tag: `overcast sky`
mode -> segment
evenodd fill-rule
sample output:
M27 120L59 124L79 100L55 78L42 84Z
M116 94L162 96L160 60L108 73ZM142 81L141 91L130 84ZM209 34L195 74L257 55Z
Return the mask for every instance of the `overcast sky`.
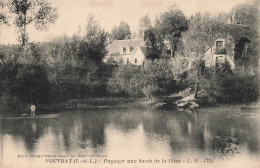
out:
M63 35L65 34L70 36L77 31L80 25L85 25L87 16L89 13L93 13L100 22L100 24L105 30L110 31L114 25L118 25L120 21L126 21L131 27L132 31L136 31L138 27L139 18L147 14L148 14L152 21L153 21L156 15L168 9L171 4L175 3L178 8L182 9L186 16L189 16L199 11L203 12L207 11L213 13L224 12L228 12L234 5L246 2L251 0L49 0L52 4L52 5L58 9L59 17L55 24L51 25L47 32L40 32L35 30L31 27L29 27L29 36L31 41L44 41L49 40L53 37ZM8 27L3 25L0 28L0 44L17 43L16 40L17 35L12 26Z

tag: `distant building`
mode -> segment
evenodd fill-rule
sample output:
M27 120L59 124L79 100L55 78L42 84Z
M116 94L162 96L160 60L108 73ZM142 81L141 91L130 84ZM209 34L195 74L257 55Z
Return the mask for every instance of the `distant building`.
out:
M129 39L125 40L116 40L109 44L108 49L108 53L103 60L104 63L117 64L128 64L130 63L134 65L142 65L145 58L145 44L143 40L144 39Z
M207 67L214 66L218 63L228 61L230 64L232 69L239 65L246 65L246 62L247 64L249 59L248 56L248 45L250 42L250 31L248 27L243 25L235 24L228 24L226 25L225 26L225 32L221 33L218 34L216 39L212 42L206 50L205 49L204 56L205 64Z

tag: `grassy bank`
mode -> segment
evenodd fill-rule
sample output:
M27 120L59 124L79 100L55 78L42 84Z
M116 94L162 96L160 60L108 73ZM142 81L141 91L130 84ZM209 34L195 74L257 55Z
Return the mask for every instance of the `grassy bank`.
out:
M73 99L58 103L55 103L51 105L45 105L39 106L39 111L53 113L53 112L62 111L71 111L83 109L96 109L115 108L119 108L126 107L130 105L136 106L141 105L142 98L130 97L99 97L97 98L75 99Z

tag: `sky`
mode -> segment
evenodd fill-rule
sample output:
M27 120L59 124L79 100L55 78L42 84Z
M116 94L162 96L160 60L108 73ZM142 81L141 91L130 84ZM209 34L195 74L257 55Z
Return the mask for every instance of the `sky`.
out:
M55 24L50 25L49 31L40 32L36 30L31 26L28 27L28 33L31 41L37 42L40 41L47 41L52 39L53 37L65 35L70 36L79 30L79 26L83 26L86 25L88 14L93 13L98 21L99 20L101 27L110 32L114 25L118 25L120 21L126 21L130 26L132 31L137 31L139 19L147 14L151 19L153 21L157 15L165 11L173 4L182 10L187 17L200 11L201 13L208 12L212 13L227 12L233 7L238 4L248 2L248 0L48 0L51 2L52 6L57 8L59 16ZM16 43L17 34L13 26L0 25L0 44L11 44Z

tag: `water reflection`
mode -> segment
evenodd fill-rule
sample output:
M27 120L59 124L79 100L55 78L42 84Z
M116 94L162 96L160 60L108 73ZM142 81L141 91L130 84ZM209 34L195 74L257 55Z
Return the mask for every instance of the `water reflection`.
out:
M249 153L259 153L259 127L259 118L255 117L246 117L237 113L229 113L228 109L224 109L216 111L215 109L202 109L188 113L184 112L160 110L140 108L131 108L127 109L88 110L65 113L56 118L50 119L41 119L1 120L1 133L3 136L3 144L7 153L9 147L5 144L24 144L24 149L20 149L17 153L73 153L81 153L104 154L121 157L121 154L133 156L134 151L136 156L150 156L156 153L169 157L183 154L184 153L196 153L204 155L212 155L212 141L213 137L218 136L232 139L236 138L246 142ZM249 114L257 117L257 113L248 111L241 111ZM11 143L8 137L13 138Z

